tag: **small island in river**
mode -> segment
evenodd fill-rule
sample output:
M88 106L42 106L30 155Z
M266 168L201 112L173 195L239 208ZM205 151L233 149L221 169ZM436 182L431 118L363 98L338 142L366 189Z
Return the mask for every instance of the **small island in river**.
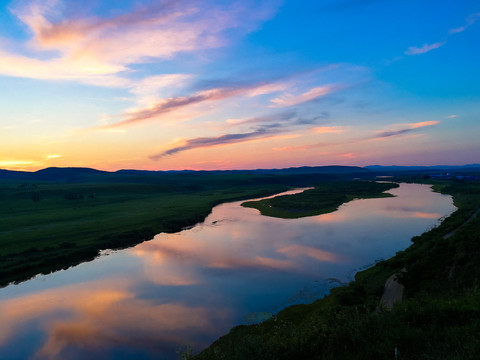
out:
M339 206L354 199L365 198L377 198L394 196L384 192L398 186L398 184L392 183L382 183L367 181L339 181L320 184L314 188L310 189L298 194L278 196L256 201L249 201L242 203L242 206L252 208L258 209L262 215L283 218L297 218L318 215L330 212L337 210Z

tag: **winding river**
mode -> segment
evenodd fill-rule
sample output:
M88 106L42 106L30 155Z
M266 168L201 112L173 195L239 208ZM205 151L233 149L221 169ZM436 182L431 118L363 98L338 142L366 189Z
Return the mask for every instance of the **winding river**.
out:
M152 240L126 250L105 252L96 260L65 270L0 289L0 359L178 359L178 353L190 349L196 351L208 345L235 325L253 323L267 318L288 305L310 302L325 295L333 286L352 280L355 272L382 259L391 257L398 251L409 246L411 238L437 225L441 219L455 210L451 197L432 192L429 186L416 184L403 184L389 192L396 196L388 198L353 200L332 213L300 219L279 219L260 216L257 210L241 207L239 201L216 206L203 223L174 234L159 234Z

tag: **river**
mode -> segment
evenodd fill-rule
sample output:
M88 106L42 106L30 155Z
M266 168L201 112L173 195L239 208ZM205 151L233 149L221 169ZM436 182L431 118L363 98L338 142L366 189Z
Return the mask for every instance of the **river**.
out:
M310 302L325 295L334 286L351 280L357 271L382 259L386 259L410 245L410 239L439 224L439 220L455 210L451 197L432 192L428 185L402 184L399 188L388 191L396 197L355 200L343 205L336 212L300 219L280 219L261 216L256 209L242 208L239 201L216 206L203 223L174 234L159 234L152 240L124 250L103 252L96 260L48 275L43 275L17 285L10 285L0 290L0 359L178 359L178 353L190 349L197 351L208 345L235 325L253 323L267 318L288 305Z

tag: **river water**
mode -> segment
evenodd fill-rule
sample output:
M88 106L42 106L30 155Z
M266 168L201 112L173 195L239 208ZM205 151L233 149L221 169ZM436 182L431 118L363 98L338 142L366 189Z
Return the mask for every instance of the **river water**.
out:
M410 245L410 239L439 224L439 220L455 210L451 197L432 192L429 186L416 184L402 184L399 188L388 191L396 196L388 198L355 200L343 205L336 212L300 219L279 219L261 216L256 209L242 208L239 202L217 205L203 223L174 234L159 234L154 239L129 249L104 253L96 260L65 270L0 289L0 359L178 359L178 353L190 349L197 351L208 345L235 325L253 323L267 318L288 305L310 302L325 295L334 286L351 280L357 271L382 259L386 259Z

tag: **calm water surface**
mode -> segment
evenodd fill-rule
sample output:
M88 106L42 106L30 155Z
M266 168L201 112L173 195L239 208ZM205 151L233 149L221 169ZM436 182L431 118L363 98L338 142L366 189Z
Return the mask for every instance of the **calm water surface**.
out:
M261 216L255 209L242 208L238 202L216 206L204 223L175 234L159 234L152 240L126 250L107 253L92 262L46 276L39 276L27 282L0 289L0 359L177 359L178 351L187 347L198 350L206 346L234 326L262 320L291 304L310 302L324 295L334 286L352 279L356 271L379 260L391 257L398 251L409 246L411 238L438 224L440 219L455 210L451 197L432 192L427 185L401 184L400 188L389 191L397 197L353 201L341 206L337 212L301 219L278 219Z

